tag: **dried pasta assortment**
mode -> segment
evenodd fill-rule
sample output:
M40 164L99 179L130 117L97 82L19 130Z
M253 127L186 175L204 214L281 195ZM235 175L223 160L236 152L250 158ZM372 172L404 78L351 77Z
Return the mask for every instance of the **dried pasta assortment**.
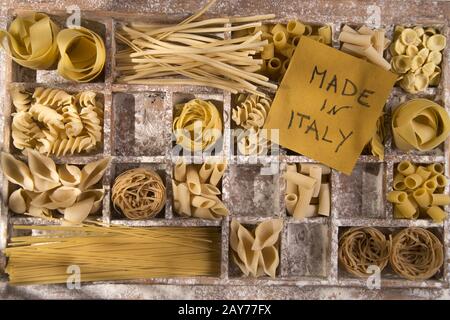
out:
M212 147L221 139L223 126L222 122L222 118L217 108L212 102L199 99L193 99L186 103L175 106L173 125L173 132L176 139L176 143L189 151L205 151Z
M232 250L232 258L234 262L240 269L244 275L248 276L257 277L267 275L272 278L276 278L276 271L279 264L279 254L278 249L280 233L283 227L283 219L271 219L259 223L252 233L235 219L232 219L230 227L230 246Z
M267 77L256 73L260 68L262 61L254 58L254 54L263 50L268 41L261 38L261 32L232 39L223 39L223 33L228 31L245 30L251 30L261 27L263 19L273 19L274 15L262 15L246 17L199 19L216 0L211 0L201 11L178 24L173 25L169 24L162 25L141 23L136 22L121 26L116 33L116 40L127 47L115 54L117 69L120 73L117 81L132 84L142 84L171 85L176 84L200 86L208 86L227 90L233 93L244 92L263 95L256 86L261 86L276 89L276 85L270 83Z
M166 196L166 189L164 183L158 173L152 170L144 168L136 168L121 173L115 180L112 189L112 195L111 197L114 208L117 209L128 218L133 220L150 218L154 217L161 211L165 204Z
M10 26L8 31L0 30L0 44L16 63L23 66L31 69L40 70L53 68L58 61L57 69L60 75L69 80L80 82L88 82L95 79L102 72L106 58L106 50L102 38L94 32L81 26L74 28L61 30L46 14L34 12L17 16Z
M391 64L393 71L399 74L399 84L406 92L415 93L426 90L428 86L436 86L439 84L441 73L440 65L442 60L442 53L446 46L446 37L439 33L437 29L430 27L426 28L418 26L412 28L401 26L396 26L394 32L394 38L390 48L390 52L392 56Z
M218 185L226 169L226 163L212 162L206 162L201 165L187 164L184 160L180 160L175 165L173 172L173 177L172 182L174 211L180 215L190 217L214 220L223 218L229 214L229 212L220 199L221 192Z
M18 149L32 148L44 154L62 156L92 151L100 144L102 139L103 111L103 104L99 101L95 92L91 91L84 91L74 95L69 94L62 90L49 88L37 87L32 94L13 86L10 92L15 111L12 115L12 123L11 128L14 147Z
M340 32L339 39L342 43L341 50L357 57L363 58L372 63L377 65L386 70L391 70L391 65L384 59L383 54L384 50L388 48L391 41L385 37L385 29L373 29L363 26L356 30L346 25L345 25Z
M382 271L388 263L391 249L391 240L386 238L384 234L375 228L369 227L353 227L344 232L339 239L339 249L338 256L340 262L349 273L359 277L367 277L371 274L370 271L371 266L377 266Z
M216 276L220 275L220 248L221 234L219 228L205 227L151 227L101 226L90 224L82 227L40 226L14 226L14 229L21 230L39 232L41 235L12 237L9 247L5 249L5 253L8 258L8 264L5 271L9 274L10 283L16 285L63 283L68 283L69 266L78 266L80 270L80 282L129 280L168 277Z
M393 184L393 190L387 196L387 200L394 204L394 217L399 218L416 219L421 216L427 216L431 218L436 222L441 222L448 216L442 207L450 204L450 195L444 193L444 189L447 185L448 181L444 174L444 166L439 163L434 163L427 165L415 165L408 161L402 161L396 167Z
M259 155L266 154L269 142L267 140L269 137L264 130L262 130L272 102L270 98L253 95L249 95L241 94L237 97L236 102L237 106L232 109L232 119L238 127L244 129L238 133L236 138L238 151L243 155Z
M392 114L392 131L394 140L396 147L403 151L417 150L420 151L428 151L438 146L446 140L450 133L450 118L448 112L440 105L430 100L424 99L414 99L405 102L397 107Z
M304 163L299 164L287 164L286 171L283 175L286 181L285 196L286 211L296 219L309 218L317 215L326 216L330 216L330 186L328 179L331 172L330 168L322 164Z
M332 42L332 33L331 26L327 25L321 26L314 26L303 23L297 20L292 20L285 24L280 23L273 25L265 24L244 30L239 30L234 33L233 38L260 35L261 39L269 41L257 55L258 58L262 59L263 63L260 66L259 72L272 80L281 82L282 79L288 67L291 58L300 40L300 36L305 36L330 46Z
M426 280L431 278L437 274L443 265L444 259L443 247L441 241L431 232L423 228L413 227L405 228L394 234L386 235L374 228L370 227L352 227L340 236L339 243L339 260L342 266L350 273L359 277L369 277L375 270L371 270L372 266L377 266L381 271L387 266L388 262L394 271L400 276L409 280Z
M2 152L1 157L1 164L3 172L7 179L19 188L12 192L9 198L8 205L13 212L43 218L51 218L53 213L59 212L64 217L63 222L70 224L79 224L90 214L97 212L101 207L105 189L96 186L101 179L111 159L107 158L86 164L81 169L77 166L67 164L57 165L49 158L32 149L27 149L28 164L16 159L12 155Z

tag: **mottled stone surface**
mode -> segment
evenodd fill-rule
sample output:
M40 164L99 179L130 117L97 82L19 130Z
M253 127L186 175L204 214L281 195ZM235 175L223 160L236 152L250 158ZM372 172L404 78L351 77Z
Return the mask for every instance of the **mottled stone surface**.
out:
M88 299L185 299L233 299L240 298L271 299L429 299L450 298L448 264L444 265L443 272L430 281L408 282L388 273L383 274L382 290L368 290L364 280L351 278L341 272L337 262L338 236L345 227L361 225L374 226L394 231L407 226L431 227L445 243L447 257L449 221L440 226L427 220L408 221L392 219L392 205L385 203L384 194L391 189L394 164L404 159L411 159L417 163L444 162L448 176L448 142L426 154L411 153L406 155L395 148L388 133L385 162L381 162L371 156L362 155L352 177L347 177L335 171L331 173L332 207L331 217L296 221L286 215L283 200L284 184L280 176L287 163L311 162L307 157L282 154L279 163L270 163L280 158L273 156L254 159L229 156L231 135L226 134L221 148L216 155L226 155L230 164L222 183L223 201L231 210L231 215L248 226L272 216L280 216L286 221L280 241L281 262L277 279L246 279L240 276L230 262L228 250L229 223L231 218L209 222L192 219L182 219L172 213L170 186L165 211L156 219L129 222L113 210L109 199L111 182L118 173L142 163L160 171L169 187L172 164L178 158L170 154L171 138L171 126L174 104L193 97L207 98L215 101L222 113L225 131L230 128L231 94L212 89L183 86L134 86L114 83L114 64L112 59L116 44L112 37L117 20L180 20L198 10L206 2L173 0L134 1L78 0L84 23L101 34L105 41L108 58L104 74L94 84L74 84L62 79L53 71L29 71L14 64L0 51L0 130L0 145L2 150L12 151L10 140L10 118L11 108L6 88L19 82L31 87L39 83L77 91L89 88L102 94L105 102L104 144L97 154L55 159L59 162L84 163L103 156L113 155L113 163L107 171L103 184L106 191L102 216L104 221L137 226L153 226L168 225L191 226L199 225L220 227L222 231L222 269L218 278L150 279L135 282L84 284L80 290L69 290L63 285L15 287L9 286L2 271L6 261L0 254L0 298L11 299L35 298ZM450 1L387 1L338 0L334 1L219 0L207 16L224 16L275 13L279 22L294 18L316 24L331 24L333 32L333 46L338 47L338 33L342 24L384 26L391 36L394 25L399 24L436 26L449 38ZM0 10L0 27L5 28L15 12L30 9L49 13L61 24L68 15L65 10L72 1L2 0ZM4 200L8 194L8 186L0 174L0 185L2 190L0 224L0 249L6 245L10 223L44 224L43 220L10 216ZM431 88L421 95L441 103L448 109L450 105L449 49L445 50L443 61L443 77L438 88ZM386 107L386 123L390 124L390 112L401 102L415 96L406 94L399 88L394 88ZM263 165L268 168L272 175L260 175Z

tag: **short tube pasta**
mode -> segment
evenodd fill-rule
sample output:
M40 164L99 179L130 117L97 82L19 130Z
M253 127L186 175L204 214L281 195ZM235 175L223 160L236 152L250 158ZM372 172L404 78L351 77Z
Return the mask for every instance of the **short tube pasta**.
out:
M207 182L211 175L214 169L214 164L206 162L204 162L199 171L199 174L200 182L203 183Z
M313 195L314 189L312 188L308 188L301 186L303 187L299 187L299 195L297 204L294 210L294 215L293 213L294 218L299 219L305 218L306 216L306 211L311 201Z
M431 198L432 196L431 205L436 206L442 206L449 205L450 203L450 195L444 194L433 194L432 193Z
M267 61L267 69L268 73L273 75L274 74L278 73L281 69L282 64L280 59L276 57L275 57Z
M317 197L319 196L319 192L321 188L322 169L318 166L314 166L310 168L310 177L316 180L314 187L313 197Z
M193 166L188 166L186 172L186 180L188 188L190 192L196 195L200 195L201 193L201 185L199 175L197 171Z
M294 214L294 210L298 200L297 194L293 193L288 193L285 197L286 208L289 214L292 215Z
M431 195L429 194L425 188L419 188L413 192L413 196L416 201L421 208L426 208L430 206L432 199Z
M407 198L407 193L402 191L392 191L388 193L387 198L388 201L394 203L400 203L404 202Z
M432 206L428 208L426 212L435 222L441 222L445 219L447 215L445 211L443 211L440 207L436 206Z
M300 164L299 165L299 169L300 173L305 174L310 174L310 171L311 167L318 166L321 168L322 172L322 174L327 175L331 173L331 171L330 167L327 166L322 164L308 163L302 163Z
M420 175L422 177L423 181L427 180L431 175L431 171L421 166L419 166L416 171L416 174Z
M283 176L286 180L290 181L301 187L303 187L309 189L314 189L315 183L316 185L316 180L312 178L297 172L285 172Z
M270 43L265 46L264 47L262 52L261 53L261 58L265 60L269 60L274 57L274 43Z
M330 191L328 182L320 185L319 200L318 213L319 215L328 216L330 215Z
M371 44L371 36L367 35L363 35L344 31L340 33L339 38L340 41L356 45L363 47L369 47Z
M286 178L286 194L294 194L296 195L298 191L297 185L291 180L287 180ZM287 164L286 169L287 172L295 172L297 171L296 166L295 164Z
M412 173L414 174L411 174L406 177L405 176L404 182L407 188L412 189L410 190L418 188L423 182L423 180L422 176L416 173Z
M287 32L293 35L300 36L304 34L306 29L304 24L300 22L295 20L290 20L287 25Z
M186 162L182 159L181 159L177 161L174 168L174 176L175 180L180 181L185 181L186 179Z
M399 172L405 176L415 173L416 169L416 167L409 161L403 161L399 163L397 167L398 172Z
M404 182L405 177L403 174L399 173L398 173L394 175L393 186L394 190L397 190L402 191L406 189L406 186Z
M406 199L403 201L397 204L396 207L399 211L403 217L408 218L412 218L416 213L416 209L407 196Z
M226 169L226 163L215 163L214 166L210 179L210 183L215 186L217 186L217 185L221 179Z
M280 32L275 33L273 39L273 43L276 49L280 50L286 47L287 43L287 38L285 33L280 31Z

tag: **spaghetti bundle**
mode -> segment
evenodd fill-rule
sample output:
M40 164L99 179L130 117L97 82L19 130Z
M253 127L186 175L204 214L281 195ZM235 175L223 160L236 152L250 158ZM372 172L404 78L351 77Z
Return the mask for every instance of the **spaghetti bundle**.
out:
M378 266L382 270L385 268L389 260L390 250L390 240L386 239L385 235L375 228L369 227L354 227L345 232L341 237L339 241L339 260L347 271L350 273L360 277L367 277L371 274L368 271L369 266L374 265Z
M230 91L233 93L242 92L256 93L260 95L264 95L257 90L257 86L263 86L276 89L276 85L270 83L267 77L256 73L261 67L263 60L254 58L255 53L262 51L269 42L261 39L262 32L231 39L225 39L217 34L233 31L260 28L264 19L271 19L275 15L263 15L248 17L224 18L216 18L196 21L216 0L212 0L198 13L176 25L160 25L140 23L133 23L121 26L116 34L116 39L126 45L125 49L119 51L115 54L117 69L120 73L117 81L132 84L181 85L193 85L208 86Z
M66 270L71 266L79 266L81 282L92 281L103 281L126 280L163 277L217 276L220 272L220 244L221 236L219 228L207 227L166 227L136 228L121 226L112 226L106 227L86 224L82 227L38 226L14 226L15 229L40 232L40 236L28 236L12 237L9 246L4 252L9 259L6 271L9 275L10 283L18 285L33 284L66 283L72 274Z
M403 230L394 236L392 243L392 254L390 260L393 269L396 273L405 278L411 280L425 280L430 278L438 272L443 263L443 247L440 241L434 234L427 230L422 228L415 228L411 227Z
M163 182L158 174L152 170L141 168L136 168L124 172L116 178L112 190L112 201L115 208L119 208L124 215L130 219L142 219L154 217L161 211L164 206L166 198L166 190Z

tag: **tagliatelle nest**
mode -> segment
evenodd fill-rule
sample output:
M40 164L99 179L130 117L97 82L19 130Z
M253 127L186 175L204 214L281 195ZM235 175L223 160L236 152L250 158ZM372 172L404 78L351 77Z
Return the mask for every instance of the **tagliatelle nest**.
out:
M155 216L161 211L164 206L166 198L166 190L163 182L160 176L155 171L143 168L139 168L126 171L119 175L115 180L112 190L112 201L115 209L119 208L122 213L128 218L133 220L151 218Z
M392 253L390 262L395 272L405 278L411 280L425 280L430 278L438 272L443 263L443 247L440 241L434 234L427 230L422 228L408 228L401 231L394 236L392 243Z

